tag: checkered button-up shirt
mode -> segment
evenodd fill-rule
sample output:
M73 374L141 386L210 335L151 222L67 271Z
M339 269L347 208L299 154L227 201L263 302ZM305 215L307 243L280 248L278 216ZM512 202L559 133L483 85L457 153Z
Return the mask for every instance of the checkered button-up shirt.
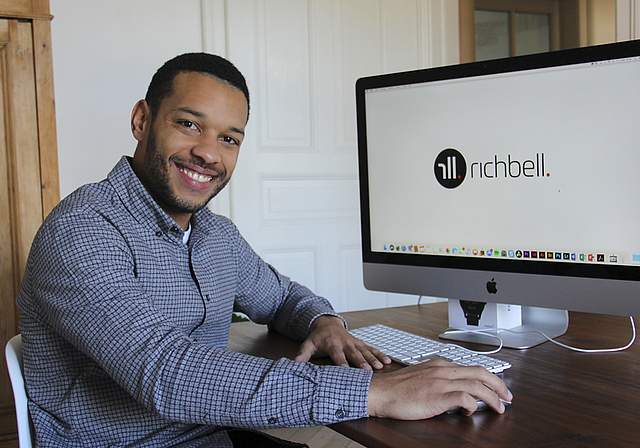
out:
M151 198L123 157L104 182L84 186L63 200L49 216L34 239L18 301L20 307L26 382L38 446L59 447L143 446L148 447L189 446L226 446L224 427L260 428L327 424L365 416L371 372L356 369L296 363L286 359L274 361L226 351L233 309L247 314L254 322L268 324L272 329L300 340L307 336L312 319L322 314L335 314L329 303L281 274L258 257L229 220L204 209L193 215L189 243L183 244L183 231Z

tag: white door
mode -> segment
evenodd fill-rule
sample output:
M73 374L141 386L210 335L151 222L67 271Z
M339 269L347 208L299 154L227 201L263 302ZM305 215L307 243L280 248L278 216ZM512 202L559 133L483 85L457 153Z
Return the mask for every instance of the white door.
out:
M378 308L416 303L416 297L369 292L362 285L355 113L355 80L361 76L457 62L457 2L413 0L230 0L226 2L209 2L210 12L203 9L205 20L204 36L212 36L209 48L225 55L245 74L251 93L251 116L237 169L228 192L214 204L218 211L227 212L254 249L281 272L329 299L338 311ZM225 33L214 24L221 24L220 14L224 14Z

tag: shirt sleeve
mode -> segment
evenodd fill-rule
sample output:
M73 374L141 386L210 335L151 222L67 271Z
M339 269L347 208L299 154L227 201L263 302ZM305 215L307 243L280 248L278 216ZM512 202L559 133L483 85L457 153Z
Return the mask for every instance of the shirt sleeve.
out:
M236 310L247 314L253 322L264 324L268 324L271 329L297 340L304 340L309 334L310 326L319 315L329 315L340 317L335 311L328 300L315 294L309 289L277 271L274 267L263 261L253 250L241 235L237 234L235 245L238 249L238 294L236 298Z
M59 357L73 358L75 371L91 372L95 370L102 396L107 396L110 387L122 388L138 403L168 420L185 423L257 428L291 426L323 425L366 416L366 408L371 372L334 366L317 366L283 359L276 361L241 354L194 342L179 325L159 311L136 279L136 258L115 224L79 212L60 217L40 231L34 243L19 303L27 322L36 320L71 344L70 348L56 347ZM265 311L252 311L257 320L266 320L277 329L294 336L302 336L317 311L332 311L329 305L308 305L312 298L307 289L291 282L257 259L246 243L241 243L239 262L247 286L241 287L239 303L249 297L255 300L262 294L270 301L280 302L277 307L265 306ZM60 365L50 364L46 369L61 369Z

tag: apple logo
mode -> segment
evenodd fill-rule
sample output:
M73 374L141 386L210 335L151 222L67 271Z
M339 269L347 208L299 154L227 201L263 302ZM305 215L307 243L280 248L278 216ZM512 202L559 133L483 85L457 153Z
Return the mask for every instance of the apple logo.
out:
M497 283L493 277L492 280L488 282L487 281L486 288L489 294L496 294L497 292Z

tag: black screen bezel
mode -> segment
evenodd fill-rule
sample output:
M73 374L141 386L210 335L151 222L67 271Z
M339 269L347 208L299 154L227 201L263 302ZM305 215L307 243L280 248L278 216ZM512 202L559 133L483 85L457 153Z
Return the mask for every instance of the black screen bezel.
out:
M367 141L365 92L369 90L437 81L465 78L605 61L624 58L640 57L640 40L624 42L486 61L371 76L358 79L356 83L356 105L361 223L362 249L363 262L398 265L448 268L479 271L502 272L619 280L640 281L640 267L610 264L591 264L574 262L521 260L472 257L378 252L371 251L371 236L369 198L369 182L367 154Z

